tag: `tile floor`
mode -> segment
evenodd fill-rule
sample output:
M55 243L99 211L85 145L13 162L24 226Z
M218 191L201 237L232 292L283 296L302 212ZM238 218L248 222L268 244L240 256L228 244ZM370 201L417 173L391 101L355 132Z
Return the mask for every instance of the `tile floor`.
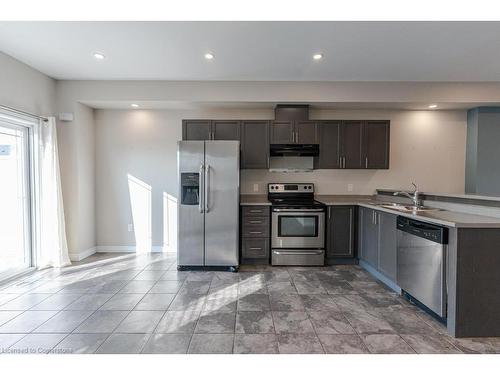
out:
M239 273L188 271L176 271L175 257L167 254L132 255L128 254L97 254L62 270L38 271L13 283L0 286L0 353L500 353L500 338L455 339L448 336L444 326L379 283L358 266L339 266L315 268L243 267Z

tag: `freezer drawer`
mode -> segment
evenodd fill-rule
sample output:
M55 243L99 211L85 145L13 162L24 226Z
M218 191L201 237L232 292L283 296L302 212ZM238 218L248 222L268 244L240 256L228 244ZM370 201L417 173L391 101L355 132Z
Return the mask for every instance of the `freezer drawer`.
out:
M323 249L308 250L292 249L272 249L272 265L301 266L320 266L324 265L325 253Z

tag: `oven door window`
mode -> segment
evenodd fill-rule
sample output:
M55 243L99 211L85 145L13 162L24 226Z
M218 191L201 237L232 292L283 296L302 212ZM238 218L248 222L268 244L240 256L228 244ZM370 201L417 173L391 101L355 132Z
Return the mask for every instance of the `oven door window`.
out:
M318 216L305 216L303 215L291 216L278 216L278 237L318 237Z

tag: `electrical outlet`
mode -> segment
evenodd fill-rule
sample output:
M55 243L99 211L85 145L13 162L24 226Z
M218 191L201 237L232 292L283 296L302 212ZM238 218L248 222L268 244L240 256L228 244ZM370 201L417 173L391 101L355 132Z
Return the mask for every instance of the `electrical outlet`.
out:
M253 190L254 192L258 192L259 190L259 185L255 183L254 185L253 183Z
M133 224L128 224L128 232L133 232L134 228L133 230Z
M347 190L348 192L352 192L353 190L353 184L348 184L347 186Z

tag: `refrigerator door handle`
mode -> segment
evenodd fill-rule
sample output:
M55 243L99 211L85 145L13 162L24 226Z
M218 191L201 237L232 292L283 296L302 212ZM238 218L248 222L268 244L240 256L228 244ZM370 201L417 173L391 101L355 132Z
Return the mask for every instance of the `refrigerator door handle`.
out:
M211 168L209 164L208 163L205 167L205 179L204 183L205 187L205 213L209 213L209 204L210 204L209 200L210 188L209 184L210 178L210 168Z
M202 164L200 164L199 171L199 182L200 190L199 188L200 193L202 191L204 174L203 175L204 169L204 165ZM202 192L200 195L199 193L198 202L199 212L202 213L204 212L204 207L203 198L204 194Z

